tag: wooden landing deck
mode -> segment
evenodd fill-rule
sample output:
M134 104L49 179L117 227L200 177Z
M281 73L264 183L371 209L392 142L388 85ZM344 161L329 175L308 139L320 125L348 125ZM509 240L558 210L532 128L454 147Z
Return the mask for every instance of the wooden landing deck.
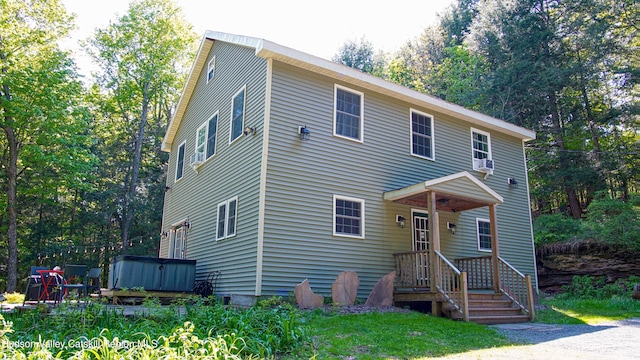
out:
M179 292L157 291L141 291L129 290L107 289L101 289L101 296L107 298L114 304L140 304L147 298L158 298L162 304L169 303L176 299L183 298L187 298L194 295L192 292Z
M400 302L433 301L441 301L442 299L440 294L436 292L431 292L429 288L395 288L394 291L394 302Z

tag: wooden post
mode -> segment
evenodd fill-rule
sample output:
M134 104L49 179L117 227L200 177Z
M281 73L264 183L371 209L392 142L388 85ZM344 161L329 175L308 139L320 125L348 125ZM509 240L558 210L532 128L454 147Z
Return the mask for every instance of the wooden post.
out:
M493 282L494 291L497 293L500 292L500 283L499 258L500 254L499 249L499 245L497 227L497 213L496 204L489 204L490 226L491 242L492 260Z
M429 241L429 254L431 274L430 283L429 285L431 292L436 292L436 287L440 281L441 276L439 267L437 265L437 260L434 250L440 251L440 242L439 235L437 231L436 197L436 193L430 190L427 194L427 208L429 219L428 217Z
M470 321L469 320L469 311L468 307L469 303L468 298L468 287L467 272L461 272L461 288L460 290L462 294L461 298L462 298L462 310L463 320L466 322Z
M525 277L529 307L529 315L530 321L534 321L535 319L535 308L533 292L532 281L531 276L527 274Z

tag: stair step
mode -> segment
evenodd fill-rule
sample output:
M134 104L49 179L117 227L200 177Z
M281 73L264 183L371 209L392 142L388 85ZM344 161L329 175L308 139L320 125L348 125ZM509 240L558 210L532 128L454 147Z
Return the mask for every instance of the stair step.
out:
M480 324L501 324L518 323L529 322L530 320L527 315L495 315L491 316L469 316L469 321L474 322Z
M468 295L468 299L471 300L504 300L505 298L503 294L493 293L469 293Z
M469 308L469 312L470 316L485 316L502 315L506 316L517 315L521 315L523 311L519 308Z
M513 302L510 300L469 300L469 306L472 307L511 307L511 306Z

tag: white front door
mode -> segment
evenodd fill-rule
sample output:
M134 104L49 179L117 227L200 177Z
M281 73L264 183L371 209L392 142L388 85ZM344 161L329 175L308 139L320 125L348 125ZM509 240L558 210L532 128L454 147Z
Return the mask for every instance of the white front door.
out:
M413 219L413 236L414 234L413 249L414 251L418 251L429 250L428 222L428 213L413 211L412 215Z

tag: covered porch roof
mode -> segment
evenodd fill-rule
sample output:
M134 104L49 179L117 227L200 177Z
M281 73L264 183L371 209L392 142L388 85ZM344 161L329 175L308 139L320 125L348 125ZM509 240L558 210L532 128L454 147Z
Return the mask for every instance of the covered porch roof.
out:
M383 195L383 199L407 205L426 208L428 204L426 194L430 192L435 192L436 210L454 212L463 211L486 206L493 204L501 204L504 200L500 195L468 172L464 171L443 177L422 182L402 188L385 192Z

